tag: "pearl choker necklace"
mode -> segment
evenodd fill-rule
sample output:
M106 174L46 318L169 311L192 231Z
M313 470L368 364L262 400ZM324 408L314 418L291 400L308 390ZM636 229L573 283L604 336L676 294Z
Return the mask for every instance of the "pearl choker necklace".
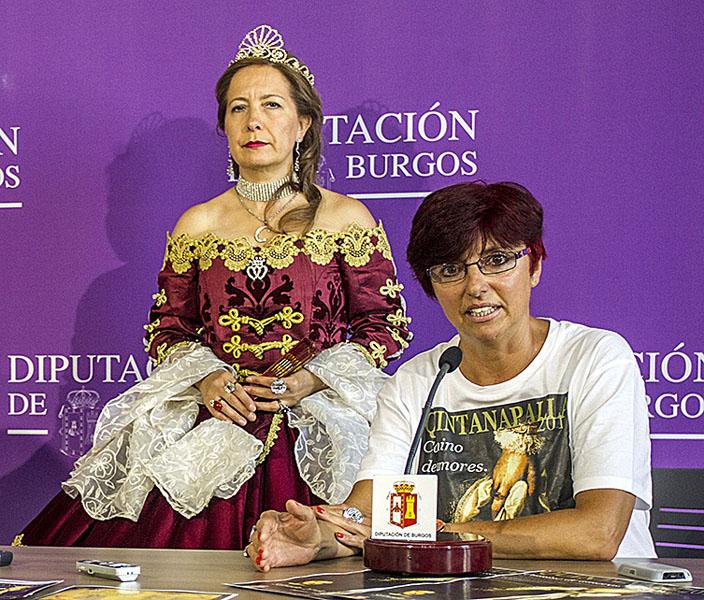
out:
M249 200L257 202L267 202L273 199L274 195L278 189L284 186L281 196L294 191L291 187L289 175L278 180L260 183L250 182L240 175L236 186L236 190L239 195Z

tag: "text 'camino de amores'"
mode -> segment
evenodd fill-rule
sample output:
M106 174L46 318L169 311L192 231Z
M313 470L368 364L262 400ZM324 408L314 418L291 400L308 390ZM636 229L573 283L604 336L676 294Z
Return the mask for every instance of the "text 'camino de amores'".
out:
M58 384L80 386L95 384L120 384L133 385L144 380L151 372L153 365L151 360L141 367L133 355L122 356L117 354L64 355L58 354L39 354L35 355L9 354L3 362L2 372L8 376L4 382L13 387L8 391L6 408L8 416L38 416L47 414L46 401L48 386ZM38 385L34 391L27 391L27 385Z
M14 126L6 127L0 126L0 189L15 189L19 187L21 182L20 175L19 154L20 126Z
M373 110L350 114L328 115L324 117L324 132L326 144L326 158L332 159L329 167L341 168L341 163L336 158L340 151L344 153L345 179L356 180L368 177L375 179L396 178L474 176L478 172L476 142L478 109L448 110L440 107L440 102L436 101L426 111L386 112L375 115Z

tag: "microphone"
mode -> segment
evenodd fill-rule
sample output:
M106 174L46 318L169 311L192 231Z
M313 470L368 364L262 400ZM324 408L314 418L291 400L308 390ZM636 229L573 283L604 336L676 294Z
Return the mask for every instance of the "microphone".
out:
M460 348L456 346L451 346L442 353L439 360L439 371L432 385L422 411L420 420L413 439L404 471L406 475L411 474L412 465L419 446L423 431L439 385L446 374L457 369L461 362L462 358L462 352Z
M449 533L433 534L434 526L429 522L436 516L437 504L434 508L430 502L437 503L437 475L411 475L411 470L438 386L446 374L457 369L462 359L462 352L459 347L449 347L441 355L439 361L439 371L429 391L411 446L404 473L407 481L394 483L398 477L390 476L376 476L373 481L373 491L372 536L364 540L364 566L376 571L408 575L461 575L482 573L492 569L492 543L480 536L471 542L461 538L463 534ZM414 532L410 530L422 522L422 528ZM422 497L421 492L426 499L420 507ZM410 529L399 532L398 527Z

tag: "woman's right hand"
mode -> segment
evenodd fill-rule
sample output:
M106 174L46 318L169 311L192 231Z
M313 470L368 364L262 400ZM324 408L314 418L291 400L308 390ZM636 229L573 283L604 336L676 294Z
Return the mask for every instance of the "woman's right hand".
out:
M204 405L214 418L243 426L249 421L254 421L256 417L256 405L252 399L230 372L223 370L218 370L211 373L195 384L202 396Z
M323 531L311 508L291 500L287 500L285 512L279 512L271 510L262 513L256 525L250 533L249 542L244 550L260 571L267 572L274 567L301 565L320 558L329 558L333 556L320 555L322 545ZM329 540L329 545L336 545L334 540Z

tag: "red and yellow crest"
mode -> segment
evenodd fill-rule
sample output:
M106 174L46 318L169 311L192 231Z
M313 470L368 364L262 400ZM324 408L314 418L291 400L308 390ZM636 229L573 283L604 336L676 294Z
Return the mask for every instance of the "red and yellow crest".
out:
M391 524L404 528L413 525L417 522L417 502L418 498L417 494L412 493L415 485L409 482L399 482L393 484L395 493L390 494L390 514L389 519Z

